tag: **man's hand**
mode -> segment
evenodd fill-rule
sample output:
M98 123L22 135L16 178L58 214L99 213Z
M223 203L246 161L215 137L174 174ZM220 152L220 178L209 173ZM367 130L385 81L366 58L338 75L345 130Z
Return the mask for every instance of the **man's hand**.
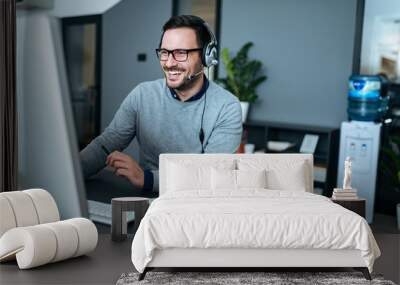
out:
M114 173L118 176L123 176L127 178L132 184L138 187L143 188L144 182L144 172L135 160L128 155L118 151L114 151L109 155L107 157L106 164L111 167L115 169Z

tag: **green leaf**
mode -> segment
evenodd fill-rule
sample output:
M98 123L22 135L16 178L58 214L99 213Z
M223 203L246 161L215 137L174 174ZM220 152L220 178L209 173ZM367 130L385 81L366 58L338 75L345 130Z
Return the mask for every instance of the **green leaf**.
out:
M231 57L228 49L224 48L221 52L221 57L225 67L226 73L226 78L220 79L217 82L221 84L226 89L238 97L240 101L254 102L258 98L258 94L256 92L257 87L262 83L268 79L262 72L262 62L258 60L249 60L248 55L250 49L254 44L251 42L246 42L236 54L236 56Z

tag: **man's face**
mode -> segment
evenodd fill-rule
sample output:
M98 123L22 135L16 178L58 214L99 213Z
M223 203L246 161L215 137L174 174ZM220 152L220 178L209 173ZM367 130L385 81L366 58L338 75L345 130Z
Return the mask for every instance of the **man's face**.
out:
M182 62L175 60L172 54L169 54L168 60L162 61L160 59L160 63L165 75L168 87L179 90L185 90L190 89L197 80L199 80L200 76L192 80L187 80L188 76L197 73L202 70L201 55L201 51L193 51L188 53L187 60ZM193 49L200 48L197 43L195 31L189 28L178 28L174 29L170 29L165 32L162 40L161 49L171 50L182 49Z

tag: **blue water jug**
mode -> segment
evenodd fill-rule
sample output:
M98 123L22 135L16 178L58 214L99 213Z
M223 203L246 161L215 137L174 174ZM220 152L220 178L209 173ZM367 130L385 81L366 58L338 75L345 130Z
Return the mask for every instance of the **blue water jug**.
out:
M389 97L382 94L383 84L385 84L381 76L353 75L349 79L348 104L347 112L350 120L363 121L380 121L383 117L388 109Z

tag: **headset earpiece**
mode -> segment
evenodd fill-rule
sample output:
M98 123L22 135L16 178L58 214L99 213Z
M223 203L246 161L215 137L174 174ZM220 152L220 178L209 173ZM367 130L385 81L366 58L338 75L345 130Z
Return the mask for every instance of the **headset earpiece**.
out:
M208 44L203 47L202 56L202 62L205 67L210 67L218 64L217 53L217 42L216 38L214 34L211 30L209 26L206 22L203 22L204 27L206 28L210 36L211 40Z
M203 58L202 58L204 67L205 66L208 67L218 64L217 55L217 50L216 46L212 43L209 43L203 50Z

